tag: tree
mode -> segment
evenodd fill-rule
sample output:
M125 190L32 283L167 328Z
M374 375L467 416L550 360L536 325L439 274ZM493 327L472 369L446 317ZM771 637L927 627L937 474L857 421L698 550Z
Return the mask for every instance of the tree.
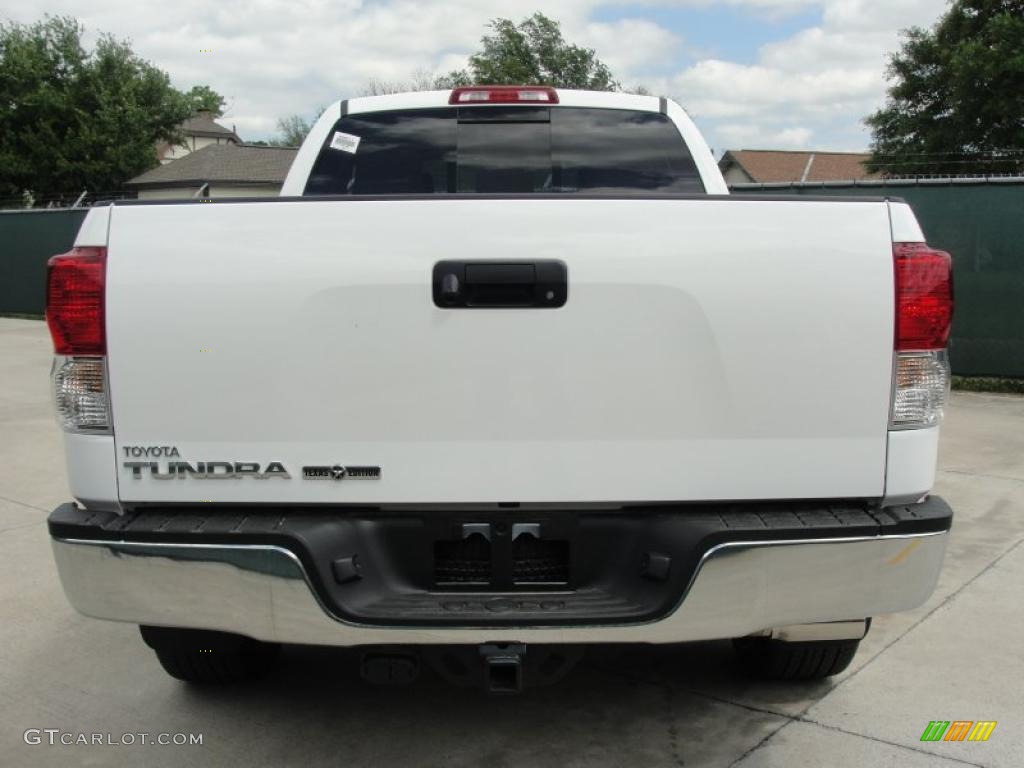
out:
M495 33L481 38L482 50L470 57L468 69L452 71L445 75L436 75L427 69L416 69L408 79L393 81L373 77L363 88L360 95L371 96L403 92L450 89L455 87L476 84L535 84L597 90L623 90L607 66L598 60L594 50L568 44L562 36L559 23L539 12L516 25L509 19L500 18L491 21L487 26ZM624 91L641 95L652 95L643 85L636 85Z
M885 106L866 119L873 132L872 156L868 167L893 175L1024 172L1024 0L956 0L932 30L913 28L905 32L901 50L890 58L889 75L893 81Z
M118 191L126 180L156 165L156 143L181 139L175 128L190 114L189 98L172 87L166 74L134 54L128 44L103 34L90 52L82 45L83 28L73 18L47 17L31 25L0 23L0 197L20 197L27 193L35 199L74 199L84 189L98 194Z
M312 122L297 114L293 114L277 120L278 137L269 141L271 146L300 146L312 127Z
M481 40L482 50L470 57L468 70L454 71L435 80L436 87L443 88L472 84L521 84L548 85L557 87L612 91L620 89L608 67L597 58L594 50L570 44L563 39L559 23L538 12L516 25L510 19L500 18L491 21L489 27L493 34L485 34Z
M365 96L372 96L406 92L434 90L444 88L439 83L440 78L435 75L427 69L416 69L407 80L395 81L390 81L379 78L371 78L361 90L360 95Z
M185 95L189 102L193 113L201 111L210 112L213 117L219 117L224 114L226 102L225 98L206 85L195 85Z

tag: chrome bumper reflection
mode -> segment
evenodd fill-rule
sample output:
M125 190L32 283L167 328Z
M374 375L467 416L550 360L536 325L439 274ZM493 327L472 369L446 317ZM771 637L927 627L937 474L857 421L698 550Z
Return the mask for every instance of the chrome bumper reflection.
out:
M855 619L918 607L932 594L942 564L948 531L907 536L727 543L713 548L705 555L685 595L673 613L655 622L631 625L497 628L461 627L381 627L357 625L338 619L319 601L297 556L277 546L247 545L154 544L54 539L53 548L64 589L72 605L86 616L142 624L213 629L234 632L269 641L328 645L473 643L511 641L543 643L641 642L658 643L737 637L787 625Z

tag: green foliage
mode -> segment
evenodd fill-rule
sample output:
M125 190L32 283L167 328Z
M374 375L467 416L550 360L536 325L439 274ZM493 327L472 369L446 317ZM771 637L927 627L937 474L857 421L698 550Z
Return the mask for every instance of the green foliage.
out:
M73 17L47 17L35 24L0 23L0 198L21 197L26 191L36 200L73 200L84 190L108 194L120 190L125 181L156 165L156 143L179 139L175 128L192 112L193 100L172 87L166 74L134 54L128 43L103 34L91 52L82 45L83 29ZM206 87L192 90L204 100L223 100Z
M894 81L885 106L865 120L873 132L872 158L868 167L894 175L1001 173L1024 173L1024 0L956 0L932 30L908 29L900 52L891 57L889 74Z
M195 85L185 95L188 100L193 113L201 111L205 111L210 112L213 117L221 117L224 113L226 102L225 98L206 85Z
M491 34L485 34L481 40L482 50L470 57L468 69L452 72L435 80L435 88L446 88L472 84L526 84L595 90L615 91L620 88L608 67L597 58L594 50L570 44L563 39L559 23L538 12L518 24L504 18L498 18L489 23Z
M952 390L993 393L1014 394L1024 395L1024 379L1000 377L974 377L952 376Z
M392 81L374 78L367 82L359 95L370 96L414 91L441 90L476 84L526 84L595 90L618 91L621 87L607 66L597 59L595 51L567 43L562 36L559 23L539 12L517 24L506 18L493 19L487 26L493 32L482 37L480 51L470 57L468 68L437 76L424 69L417 69L408 79ZM643 85L625 89L629 93L651 95Z

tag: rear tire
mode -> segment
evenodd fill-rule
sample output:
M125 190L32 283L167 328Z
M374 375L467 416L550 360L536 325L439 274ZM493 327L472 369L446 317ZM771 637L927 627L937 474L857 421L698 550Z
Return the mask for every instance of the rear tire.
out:
M764 637L746 637L733 640L734 649L743 669L750 676L762 679L793 681L805 681L818 680L838 674L847 668L856 654L860 640L838 640L799 642L787 642Z
M144 641L154 650L161 665L168 674L180 680L196 684L224 684L262 677L272 669L280 650L279 644L266 643L236 634L204 630L141 626L140 630Z

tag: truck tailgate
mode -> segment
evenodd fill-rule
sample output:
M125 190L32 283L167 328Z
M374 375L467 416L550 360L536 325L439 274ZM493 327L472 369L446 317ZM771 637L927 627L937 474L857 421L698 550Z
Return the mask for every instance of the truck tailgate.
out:
M351 199L114 206L111 216L107 273L107 340L120 498L127 502L405 503L618 502L882 496L893 345L893 270L888 208L884 202L698 199ZM568 301L559 309L442 309L434 305L431 282L434 263L452 259L500 261L562 260L568 269ZM290 476L204 478L197 472L166 480L124 464L156 461L162 474L170 461L281 464ZM306 466L380 467L380 477L306 478ZM177 455L154 458L149 448L167 446Z

